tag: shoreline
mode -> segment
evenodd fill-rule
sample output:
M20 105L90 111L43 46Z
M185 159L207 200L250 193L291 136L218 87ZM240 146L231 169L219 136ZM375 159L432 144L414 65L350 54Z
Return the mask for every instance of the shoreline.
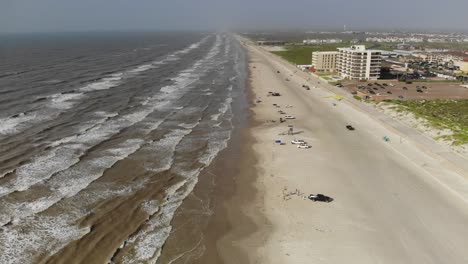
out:
M261 207L262 199L261 191L258 187L257 157L252 147L256 141L251 131L258 125L253 108L253 101L255 97L252 85L251 59L246 49L246 75L244 90L241 94L242 98L237 106L233 132L226 148L222 150L209 166L202 171L199 176L199 181L193 191L186 199L177 211L172 223L174 231L164 245L161 257L157 262L166 263L185 263L184 260L190 259L190 263L208 264L231 263L252 263L254 256L250 243L248 249L240 242L255 234L263 237L267 232L266 218L254 211ZM205 218L193 221L186 221L187 218L193 216L193 211L204 212ZM258 238L255 243L259 246L264 242L266 238ZM200 239L188 239L187 234L202 238ZM183 226L188 226L195 230L188 230ZM186 211L192 216L184 216Z
M301 85L310 82L294 71L293 67L244 43L248 59L248 75L245 91L247 121L244 127L237 127L228 145L206 170L212 177L201 177L194 194L200 196L212 180L218 178L206 200L210 202L211 215L201 229L203 243L191 248L190 254L199 247L203 252L190 259L190 263L265 263L272 264L317 262L338 263L435 263L442 258L454 263L467 257L462 246L468 230L463 224L467 221L466 205L458 194L464 192L463 188L448 192L443 182L447 182L454 186L462 183L457 172L410 141L398 141L399 133L345 100L338 102L331 98L332 93L325 87L310 90L300 89ZM332 203L313 203L306 198L309 193L323 193L335 199ZM288 142L296 137L307 141L313 148L306 150L296 148ZM278 122L278 110L283 110L297 118L283 124ZM283 135L288 125L294 125L296 136ZM268 97L269 91L281 92L281 97ZM351 123L357 130L350 132L344 128ZM384 143L380 135L387 135L393 140ZM272 144L274 139L284 140L285 145ZM258 97L262 102L254 103Z

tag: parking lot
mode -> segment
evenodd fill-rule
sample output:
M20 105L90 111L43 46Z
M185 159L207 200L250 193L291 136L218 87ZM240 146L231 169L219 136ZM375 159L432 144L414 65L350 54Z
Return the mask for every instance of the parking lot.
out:
M389 99L399 99L403 100L408 99L468 99L468 88L463 87L456 83L441 83L419 82L414 82L411 84L407 84L403 82L393 81L372 81L368 82L346 81L342 81L343 89L345 89L351 93L355 93L358 91L368 96L372 99L380 100Z

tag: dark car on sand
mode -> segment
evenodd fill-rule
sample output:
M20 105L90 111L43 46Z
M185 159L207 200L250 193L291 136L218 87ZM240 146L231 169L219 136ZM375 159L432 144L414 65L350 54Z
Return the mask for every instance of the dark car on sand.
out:
M320 202L326 202L328 203L333 201L333 198L330 197L322 194L318 194L314 195L315 194L311 194L308 196L308 200L309 199L315 202L319 201Z

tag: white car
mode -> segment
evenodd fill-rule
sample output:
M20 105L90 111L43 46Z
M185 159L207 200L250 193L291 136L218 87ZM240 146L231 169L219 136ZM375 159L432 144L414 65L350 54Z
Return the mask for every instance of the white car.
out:
M298 144L299 145L307 143L303 140L297 139L293 139L291 142L291 144Z
M299 148L304 149L308 149L312 147L306 144L300 144L296 147Z
M288 119L295 119L295 117L290 115L287 115L283 118Z

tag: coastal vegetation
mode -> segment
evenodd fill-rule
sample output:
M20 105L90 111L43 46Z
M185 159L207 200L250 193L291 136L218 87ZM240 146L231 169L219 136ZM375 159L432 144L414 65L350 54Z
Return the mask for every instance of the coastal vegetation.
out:
M388 103L395 104L396 111L407 111L412 113L417 117L427 120L427 124L439 129L448 129L452 131L453 135L445 135L438 137L453 141L452 145L462 145L468 143L468 100L447 100L440 99L436 100L405 100L407 101L393 100Z
M311 64L312 56L312 52L319 51L336 51L336 48L345 46L341 43L339 44L331 44L309 45L291 45L285 46L286 51L273 51L272 53L280 56L290 62L294 64L301 65L307 65Z

